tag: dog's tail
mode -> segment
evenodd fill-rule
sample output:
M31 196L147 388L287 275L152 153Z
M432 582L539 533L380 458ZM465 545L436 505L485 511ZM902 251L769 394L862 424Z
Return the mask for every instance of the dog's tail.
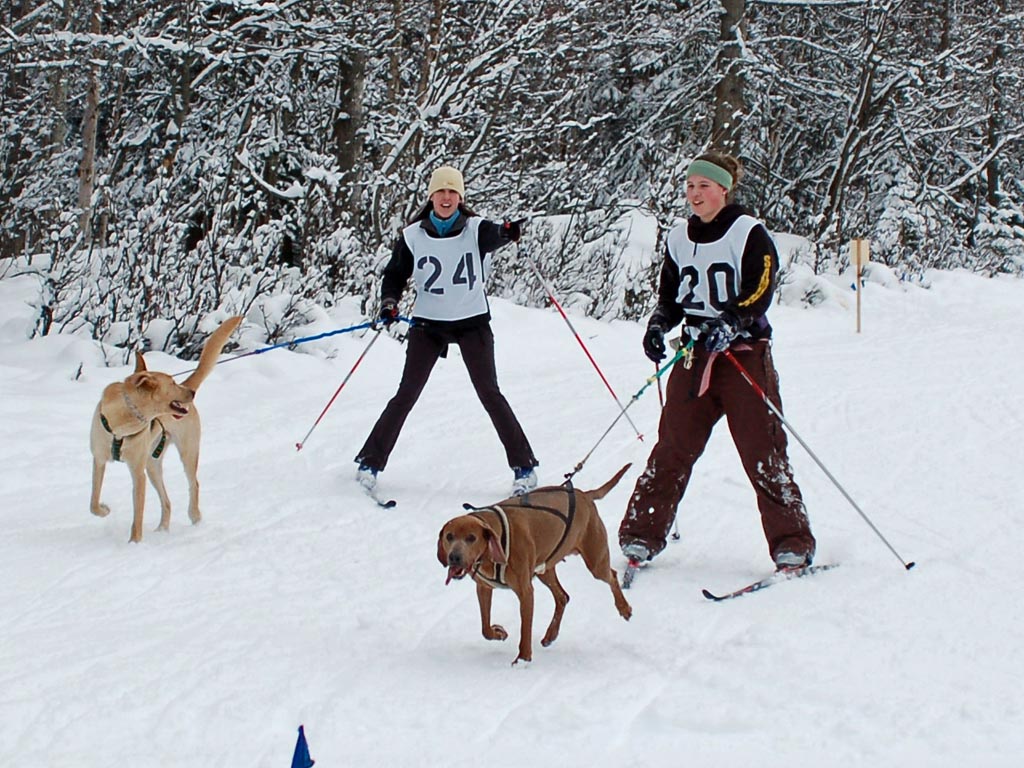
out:
M607 493L611 491L630 467L632 467L630 462L623 467L608 481L598 489L587 492L594 500L603 498Z
M240 316L233 316L224 321L213 333L204 346L196 370L181 384L195 392L215 366L217 359L228 339L244 318Z

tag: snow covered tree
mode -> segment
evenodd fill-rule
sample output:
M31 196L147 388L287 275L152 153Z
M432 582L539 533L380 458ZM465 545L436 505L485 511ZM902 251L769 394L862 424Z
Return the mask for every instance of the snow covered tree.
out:
M0 8L0 274L32 270L40 279L40 330L81 329L104 341L191 353L202 341L200 318L211 311L245 312L264 326L268 339L283 338L341 297L357 295L372 312L379 271L396 233L421 203L428 174L443 162L461 167L467 179L470 204L488 218L530 217L521 258L496 258L492 290L538 307L548 299L532 268L536 264L568 306L604 317L640 317L650 309L662 247L657 235L638 250L629 231L648 215L662 234L686 212L684 172L692 157L712 147L738 153L748 170L740 198L774 229L802 235L814 242L814 269L842 269L851 236L871 237L874 257L905 273L956 265L988 273L1024 271L1024 106L1017 97L1024 74L1024 11L1019 0L998 0L985 7L949 0L640 0L626 6L601 0L325 0L260 4L242 0L117 3L112 0L13 0Z

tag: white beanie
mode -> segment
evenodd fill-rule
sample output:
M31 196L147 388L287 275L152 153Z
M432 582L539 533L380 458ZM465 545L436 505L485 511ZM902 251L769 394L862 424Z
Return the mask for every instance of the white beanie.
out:
M438 168L432 173L428 187L428 198L438 191L444 189L449 189L458 192L461 198L465 200L465 186L463 177L460 171L450 166L443 166Z

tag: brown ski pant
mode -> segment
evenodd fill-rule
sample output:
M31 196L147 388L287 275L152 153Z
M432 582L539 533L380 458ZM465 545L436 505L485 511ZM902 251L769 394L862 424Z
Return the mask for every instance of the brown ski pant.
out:
M650 455L646 468L637 482L619 530L620 546L637 541L648 548L651 558L665 547L668 533L690 479L695 462L703 452L716 423L724 414L743 466L754 489L770 554L785 550L813 555L815 543L799 489L794 480L787 454L787 438L783 424L724 354L712 357L703 347L695 347L692 368L676 363L669 377L659 428L659 438ZM768 341L759 341L731 353L782 413L777 376ZM706 380L707 390L701 395L702 377ZM705 373L711 360L710 377Z
M504 447L510 467L532 467L538 464L523 429L498 386L494 353L494 340L490 325L485 325L457 331L429 330L414 325L409 331L405 364L398 390L383 411L355 460L383 471L409 413L417 401L438 359L446 356L448 343L458 344L476 394L487 412Z

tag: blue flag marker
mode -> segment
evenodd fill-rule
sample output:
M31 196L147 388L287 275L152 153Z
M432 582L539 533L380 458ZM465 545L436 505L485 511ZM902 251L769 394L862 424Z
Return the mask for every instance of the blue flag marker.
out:
M300 725L298 731L298 737L291 765L291 768L312 768L315 762L310 756L309 751L304 732L304 727Z

